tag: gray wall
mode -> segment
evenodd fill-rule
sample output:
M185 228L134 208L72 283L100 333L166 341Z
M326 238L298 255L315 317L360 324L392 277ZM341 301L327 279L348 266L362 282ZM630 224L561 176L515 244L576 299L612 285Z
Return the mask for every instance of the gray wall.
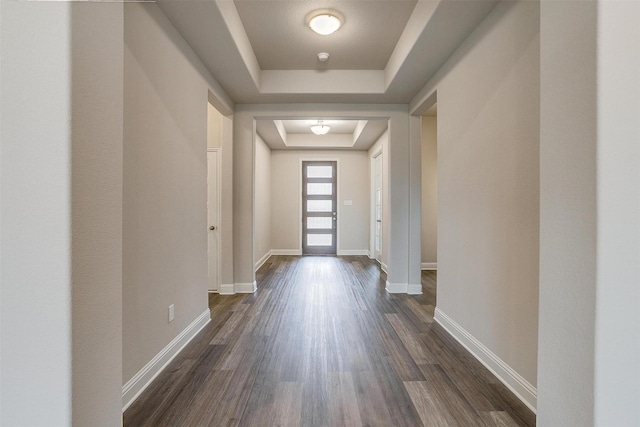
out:
M123 240L123 382L127 381L161 350L207 309L207 257L206 189L207 105L213 79L156 5L152 3L125 4L124 165ZM168 307L171 303L175 305L175 321L168 323Z
M422 144L421 149L422 194L421 241L421 261L422 265L431 268L437 264L437 150L437 117L425 117L422 117Z
M595 424L599 426L616 425L640 425L640 142L640 2L615 2L601 1L598 10L598 117L598 240L596 324L595 341Z
M272 187L272 250L301 250L301 237L300 233L301 217L301 160L336 160L338 164L338 251L356 251L363 253L368 250L369 238L369 169L367 151L346 151L276 150L271 153ZM351 200L353 204L349 206L344 206L344 200Z
M122 123L122 48L123 4L50 3L1 1L1 140L2 171L1 229L1 364L0 425L117 425L121 423L121 353Z
M640 116L640 45L640 5L636 2L542 2L541 14L541 178L539 407L538 418L539 425L596 426L628 426L640 424L640 255Z

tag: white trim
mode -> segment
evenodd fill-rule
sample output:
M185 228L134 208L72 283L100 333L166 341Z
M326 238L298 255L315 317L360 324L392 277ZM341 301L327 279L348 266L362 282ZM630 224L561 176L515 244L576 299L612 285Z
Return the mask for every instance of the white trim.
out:
M122 391L123 413L139 396L164 369L204 327L210 322L210 311L208 308L200 315L152 359L122 387Z
M257 288L257 283L258 282L254 281L251 283L238 283L234 284L234 287L235 293L252 293L256 292Z
M386 274L388 274L388 267L385 263L380 260L376 260L379 264L382 271Z
M256 271L271 257L272 253L272 251L270 250L268 251L267 251L265 255L256 263L255 267L255 271Z
M423 293L422 290L422 285L420 284L408 284L407 287L407 294L414 295L419 295Z
M407 283L390 283L387 279L386 284L386 288L385 288L388 293L407 293L408 285Z
M216 204L217 211L216 215L218 224L216 224L218 234L217 245L217 260L216 285L220 288L221 277L220 273L221 269L221 234L219 233L221 220L221 195L222 191L221 152L221 148L211 148L207 147L207 170L208 168L208 153L212 152L216 152L216 179L217 187L216 191L217 197ZM214 292L219 291L219 289L208 289ZM207 201L209 192L208 185L207 186ZM207 242L207 257L208 255L208 240Z
M221 284L219 294L224 295L231 295L235 294L234 287L234 285L232 284Z
M270 251L272 256L281 255L299 256L303 254L302 253L301 249L273 249Z
M370 258L375 259L379 262L382 262L376 258L375 245L375 224L376 220L375 215L375 163L378 157L383 156L384 145L381 145L379 150L372 155L371 155L369 164L370 170L370 240L369 244L370 248ZM381 176L381 221L383 221L383 215L384 211L383 202L384 192L383 188L384 184L384 176ZM380 257L382 256L383 248L382 239L383 230L382 232L383 224L381 222L380 251ZM383 175L384 163L384 156L381 159L381 174ZM383 269L386 273L387 269Z
M437 270L437 263L421 263L421 270Z
M370 254L368 249L349 249L345 250L339 250L336 255L343 256L349 256L364 255L369 256Z
M537 389L518 373L489 349L436 306L434 318L447 332L461 344L477 359L517 396L521 401L535 413L537 404Z

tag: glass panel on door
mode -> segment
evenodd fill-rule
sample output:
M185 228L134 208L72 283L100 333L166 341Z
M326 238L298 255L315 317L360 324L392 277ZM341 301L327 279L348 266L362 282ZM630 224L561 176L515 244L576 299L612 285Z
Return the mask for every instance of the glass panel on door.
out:
M332 229L333 225L333 221L331 217L307 217L307 229Z

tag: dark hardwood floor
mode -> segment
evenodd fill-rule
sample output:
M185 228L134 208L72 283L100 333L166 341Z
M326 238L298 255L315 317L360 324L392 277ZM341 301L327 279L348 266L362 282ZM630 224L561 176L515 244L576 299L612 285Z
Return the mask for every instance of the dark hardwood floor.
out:
M229 296L210 295L212 321L151 385L124 414L124 426L534 426L536 417L515 396L433 320L436 285L436 272L422 272L423 295L388 294L384 288L386 277L374 262L365 257L298 257L272 256L257 274L258 291L254 294Z

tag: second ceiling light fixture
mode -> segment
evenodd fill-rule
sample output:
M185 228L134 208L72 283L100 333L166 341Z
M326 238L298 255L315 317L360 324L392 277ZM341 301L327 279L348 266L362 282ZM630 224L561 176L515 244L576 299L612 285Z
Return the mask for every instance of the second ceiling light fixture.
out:
M324 124L322 120L318 120L317 124L310 127L311 130L314 134L319 135L324 135L328 133L330 129L330 126Z

